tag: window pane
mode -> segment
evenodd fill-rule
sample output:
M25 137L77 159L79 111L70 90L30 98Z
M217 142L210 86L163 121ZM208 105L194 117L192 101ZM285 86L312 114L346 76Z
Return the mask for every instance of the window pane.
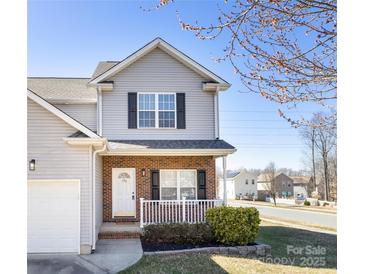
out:
M183 187L181 188L180 189L180 196L181 196L180 198L181 200L184 196L187 200L192 200L196 199L196 190L195 186L194 188Z
M158 96L159 106L159 110L175 110L175 95L173 94L159 94Z
M155 127L155 112L153 111L139 111L139 127L142 128Z
M196 187L196 173L193 171L181 171L180 174L180 186L183 187Z
M160 181L161 187L177 187L177 172L175 171L161 171L161 183Z
M161 188L161 200L177 200L177 188Z
M139 110L155 110L155 95L153 94L139 94Z
M159 114L159 127L162 128L174 128L175 126L175 112L167 111L160 111Z

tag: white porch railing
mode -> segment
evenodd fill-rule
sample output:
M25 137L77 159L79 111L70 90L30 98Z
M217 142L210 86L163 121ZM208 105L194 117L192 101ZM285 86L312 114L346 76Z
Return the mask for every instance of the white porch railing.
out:
M140 198L140 225L142 229L144 225L154 224L169 223L205 223L205 212L210 208L212 208L223 205L223 200L186 200L184 197L183 200L145 200L144 198Z

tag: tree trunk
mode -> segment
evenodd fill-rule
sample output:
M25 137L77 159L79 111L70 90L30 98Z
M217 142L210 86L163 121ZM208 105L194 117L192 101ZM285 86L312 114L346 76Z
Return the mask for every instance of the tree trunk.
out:
M274 192L273 197L275 207L276 205L276 196Z
M329 182L328 173L328 163L327 154L323 154L322 157L323 157L324 171L324 176L325 192L325 200L328 201L329 199L329 185L328 180Z
M311 147L312 145L312 163L313 173L313 177L314 185L316 193L318 193L318 188L316 178L316 172L315 155L315 131L313 128L312 135L312 142Z

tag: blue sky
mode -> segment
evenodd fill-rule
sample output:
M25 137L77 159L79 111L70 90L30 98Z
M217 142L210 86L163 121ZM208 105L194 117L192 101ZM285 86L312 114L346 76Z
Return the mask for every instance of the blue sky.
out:
M121 60L153 39L159 36L231 83L232 87L226 92L220 94L220 104L221 138L229 142L238 148L237 152L228 158L228 168L232 169L240 167L253 168L263 168L272 160L280 167L299 169L303 167L302 161L304 148L298 135L298 130L291 128L286 121L278 117L277 112L278 106L256 95L249 93L241 93L246 90L228 63L214 63L213 58L220 55L225 44L225 36L216 41L199 41L191 32L183 31L179 26L175 10L178 9L183 18L193 23L197 18L201 23L213 21L217 16L216 3L212 1L188 1L181 2L177 5L167 6L157 11L147 12L143 11L140 6L148 8L153 6L157 1L141 2L136 1L28 1L28 76L54 76L89 77L100 60ZM292 115L310 115L310 108L299 112L292 112Z

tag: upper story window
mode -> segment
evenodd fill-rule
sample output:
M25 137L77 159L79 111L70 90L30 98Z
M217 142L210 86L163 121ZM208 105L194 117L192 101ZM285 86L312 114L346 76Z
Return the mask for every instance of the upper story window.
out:
M248 180L247 178L245 182L246 184L247 186L248 184Z
M252 185L256 184L255 183L255 180L253 178L252 180Z
M176 93L138 93L138 128L176 128Z

